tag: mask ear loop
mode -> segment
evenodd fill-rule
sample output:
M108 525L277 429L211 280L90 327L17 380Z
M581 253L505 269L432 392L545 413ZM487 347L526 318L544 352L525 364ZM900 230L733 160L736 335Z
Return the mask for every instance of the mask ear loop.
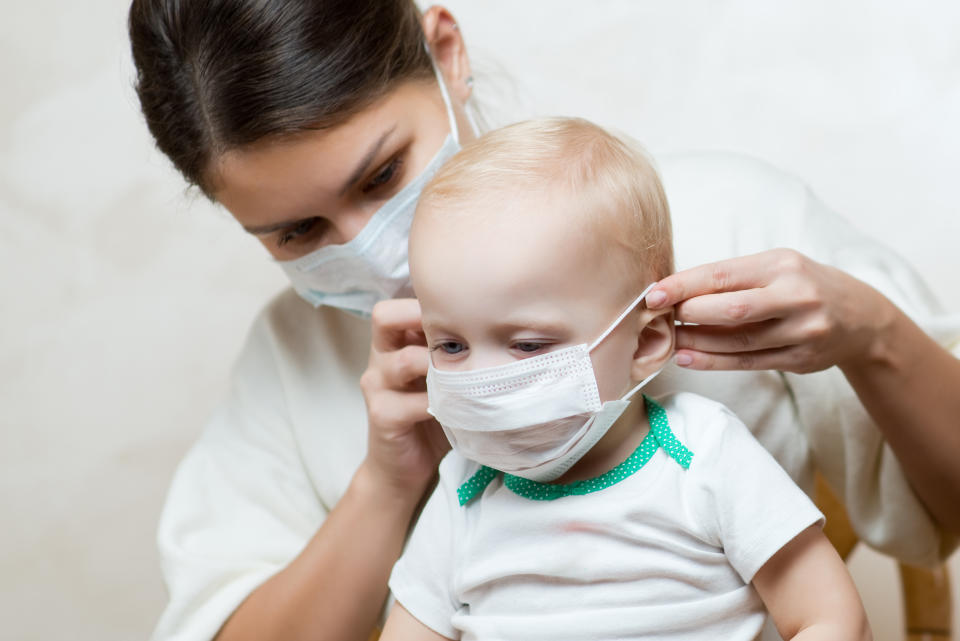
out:
M663 368L661 367L644 379L633 388L624 395L620 400L628 401L642 388L654 378L662 372Z
M639 296L631 302L628 306L614 322L605 330L601 336L597 339L588 347L588 351L592 351L596 347L613 331L614 331L628 314L632 312L637 305L644 300L646 296L656 283L656 281L647 286ZM662 367L645 378L629 391L620 399L625 401L629 400L642 388L651 380L661 373Z
M481 133L479 125L476 116L476 108L472 102L469 100L465 103L464 110L468 122L475 137L480 137Z
M452 135L459 146L460 140L459 132L450 97L447 90L442 74L431 53L428 45L424 41L424 47L430 57L431 62L440 90L445 106ZM468 114L468 119L471 121L471 125L476 129L475 124Z
M615 321L592 343L588 346L588 352L593 351L611 332L615 330L627 315L632 312L635 307L643 300L656 283L656 281L647 286L639 296L631 302Z
M474 79L472 75L465 80L467 86L471 91L471 93L464 105L464 112L474 136L478 137L481 135L479 126L476 115L477 115L477 109L475 105L475 100L473 92Z

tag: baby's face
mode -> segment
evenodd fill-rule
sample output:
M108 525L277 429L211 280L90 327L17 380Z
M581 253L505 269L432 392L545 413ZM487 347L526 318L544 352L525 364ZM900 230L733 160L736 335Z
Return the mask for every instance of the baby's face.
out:
M623 279L604 258L604 249L572 206L576 199L520 197L504 199L507 204L470 204L471 210L450 213L420 208L411 234L410 263L414 289L422 307L423 325L434 366L442 370L471 370L499 365L596 339L640 292L622 283ZM634 312L592 354L603 401L618 397L629 383L630 364L637 345L638 323Z

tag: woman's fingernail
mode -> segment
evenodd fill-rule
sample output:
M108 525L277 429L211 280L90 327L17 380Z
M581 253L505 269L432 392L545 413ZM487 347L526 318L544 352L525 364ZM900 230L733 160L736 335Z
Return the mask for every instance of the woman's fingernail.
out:
M654 307L658 306L662 304L666 301L667 297L666 293L659 290L655 290L648 294L645 299L648 306Z
M693 362L693 358L689 354L682 353L675 355L675 361L678 366L685 367L691 365Z

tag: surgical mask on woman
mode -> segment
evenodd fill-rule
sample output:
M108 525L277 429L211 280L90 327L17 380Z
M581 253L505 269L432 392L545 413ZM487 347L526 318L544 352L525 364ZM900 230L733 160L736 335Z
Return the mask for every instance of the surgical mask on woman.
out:
M297 259L279 263L302 298L316 307L323 305L332 306L368 318L375 304L381 300L412 295L408 263L408 237L416 205L423 188L441 166L460 150L459 134L450 98L441 74L434 63L434 70L444 102L450 126L450 131L437 153L420 174L376 211L358 235L348 242L340 245L327 245Z
M601 402L590 354L644 298L651 288L651 283L592 344L580 344L499 366L463 371L440 371L430 363L426 380L430 413L438 420L453 448L464 457L503 472L541 482L553 481L563 475L599 441L628 407L633 396L658 374L660 370L647 377L619 399Z

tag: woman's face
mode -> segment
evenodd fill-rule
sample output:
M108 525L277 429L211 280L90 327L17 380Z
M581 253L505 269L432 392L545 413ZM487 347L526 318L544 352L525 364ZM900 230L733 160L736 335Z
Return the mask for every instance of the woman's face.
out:
M248 231L256 236L277 260L291 260L324 245L346 243L357 235L378 208L420 174L439 149L451 129L437 81L425 80L405 83L337 127L303 133L281 140L266 141L224 154L215 169L214 195ZM464 116L463 105L453 98L461 144L474 136Z

